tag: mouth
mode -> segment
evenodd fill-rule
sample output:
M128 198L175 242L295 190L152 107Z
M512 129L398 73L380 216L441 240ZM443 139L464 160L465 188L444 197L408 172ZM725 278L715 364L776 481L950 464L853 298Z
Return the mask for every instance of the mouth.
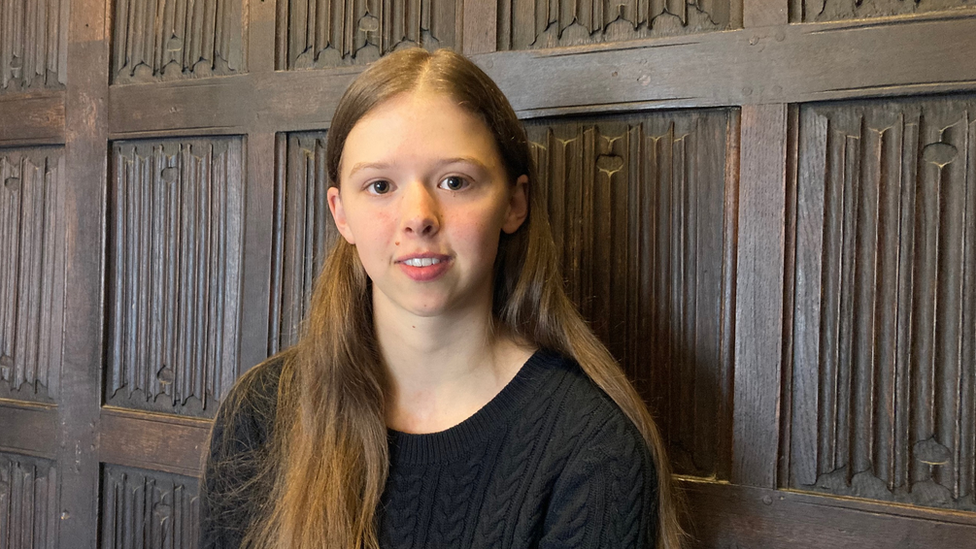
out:
M407 276L412 279L419 282L425 282L437 279L446 273L451 262L451 256L433 253L420 253L415 255L406 256L396 262Z
M427 267L441 263L443 259L432 257L418 257L416 258L410 258L402 261L403 264L413 267Z

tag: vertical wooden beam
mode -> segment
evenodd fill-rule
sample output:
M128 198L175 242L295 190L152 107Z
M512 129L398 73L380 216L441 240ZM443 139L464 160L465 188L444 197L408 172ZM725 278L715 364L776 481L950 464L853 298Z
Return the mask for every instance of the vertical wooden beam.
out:
M246 167L244 258L242 304L241 372L264 360L269 354L269 321L275 321L269 316L271 279L271 261L276 169L276 141L275 132L250 133L247 138Z
M477 54L494 52L497 48L497 0L463 0L461 11L462 17L461 50L467 56Z
M111 3L100 0L77 0L70 11L67 57L66 126L66 172L71 184L65 187L67 236L66 253L66 286L63 361L58 420L59 431L58 472L61 483L59 513L59 546L95 549L97 540L99 464L96 451L103 341L103 279L106 187L107 175L107 108L109 69L108 13Z
M783 321L784 249L786 184L787 105L781 104L743 106L741 113L741 144L736 291L733 453L732 483L775 488L778 450Z

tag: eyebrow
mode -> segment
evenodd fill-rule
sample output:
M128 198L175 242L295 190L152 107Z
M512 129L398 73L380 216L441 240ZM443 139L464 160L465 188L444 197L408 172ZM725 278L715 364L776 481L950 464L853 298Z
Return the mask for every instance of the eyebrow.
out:
M466 156L464 157L456 157L439 160L435 166L439 168L448 165L459 163L465 163L470 164L487 173L490 169L480 160L475 157ZM350 177L360 171L370 169L379 170L388 169L394 165L387 162L361 162L354 165L349 172Z

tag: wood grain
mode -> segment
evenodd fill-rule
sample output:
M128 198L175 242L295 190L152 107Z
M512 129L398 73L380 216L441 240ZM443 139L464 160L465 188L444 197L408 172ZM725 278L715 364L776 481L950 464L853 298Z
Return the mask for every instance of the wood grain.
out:
M976 538L972 534L976 519L972 514L927 511L906 506L878 504L850 499L708 482L680 482L695 513L691 533L694 539L691 546L697 548L759 547L809 549L821 549L825 547L854 547L868 549L882 549L920 547L949 547L961 549L976 549Z
M729 475L728 449L731 430L730 354L725 315L732 315L731 292L723 291L726 249L735 243L726 239L726 193L737 191L727 187L727 143L738 138L728 133L735 113L727 110L706 110L564 120L556 119L533 121L527 127L541 179L537 191L544 195L569 295L627 372L656 414L669 445L672 461L681 473L710 477Z
M57 453L57 410L51 405L30 404L26 403L0 399L0 423L3 427L0 431L0 451L6 451L24 455L28 455L54 459Z
M66 180L64 166L63 150L59 148L0 150L0 257L6 258L0 265L0 398L45 402L54 402L57 397L60 381L62 328L63 324L66 226L64 221Z
M743 28L750 29L756 27L772 26L777 25L784 25L788 23L789 5L789 0L743 0Z
M69 19L68 82L65 104L66 124L65 165L66 180L71 182L65 188L67 238L66 247L65 306L63 357L58 415L57 460L60 481L58 525L58 537L79 549L95 549L97 542L98 506L92 495L98 494L97 425L101 395L100 374L104 363L103 344L105 274L103 270L107 173L107 97L110 65L107 22L109 10L101 0L73 0Z
M38 89L63 89L66 82L67 23L68 2L60 0L0 0L0 88L0 95Z
M109 287L106 402L119 406L192 415L213 416L218 401L234 382L240 342L240 294L243 245L243 144L239 138L212 138L208 139L116 143L113 147L110 232L111 240L108 266L112 282Z
M937 12L949 12L954 15L963 10L972 10L972 4L966 0L920 0L908 3L897 0L789 0L790 22L815 22L857 19L864 19Z
M102 411L99 436L100 446L98 456L100 462L197 477L202 475L210 428L210 421L175 416L106 407Z
M736 291L733 462L732 480L737 484L774 488L775 484L778 449L783 306L785 198L785 159L787 136L785 104L742 107L740 178L738 210L738 243Z
M970 97L866 102L834 106L809 106L801 109L797 194L796 303L792 465L791 486L833 493L976 511L976 353L976 191L976 99Z
M65 139L65 115L64 108L65 96L64 92L31 92L31 93L12 95L0 95L0 146L16 146L54 144L63 144Z

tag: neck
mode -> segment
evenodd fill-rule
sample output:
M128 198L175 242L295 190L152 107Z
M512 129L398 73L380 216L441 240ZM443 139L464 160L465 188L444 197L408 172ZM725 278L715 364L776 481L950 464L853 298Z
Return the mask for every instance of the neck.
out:
M474 413L490 400L513 378L533 350L520 344L504 329L492 330L490 303L432 317L418 317L391 306L374 295L374 322L378 343L392 383L387 415L387 425L396 430L415 433L437 432L456 425Z

